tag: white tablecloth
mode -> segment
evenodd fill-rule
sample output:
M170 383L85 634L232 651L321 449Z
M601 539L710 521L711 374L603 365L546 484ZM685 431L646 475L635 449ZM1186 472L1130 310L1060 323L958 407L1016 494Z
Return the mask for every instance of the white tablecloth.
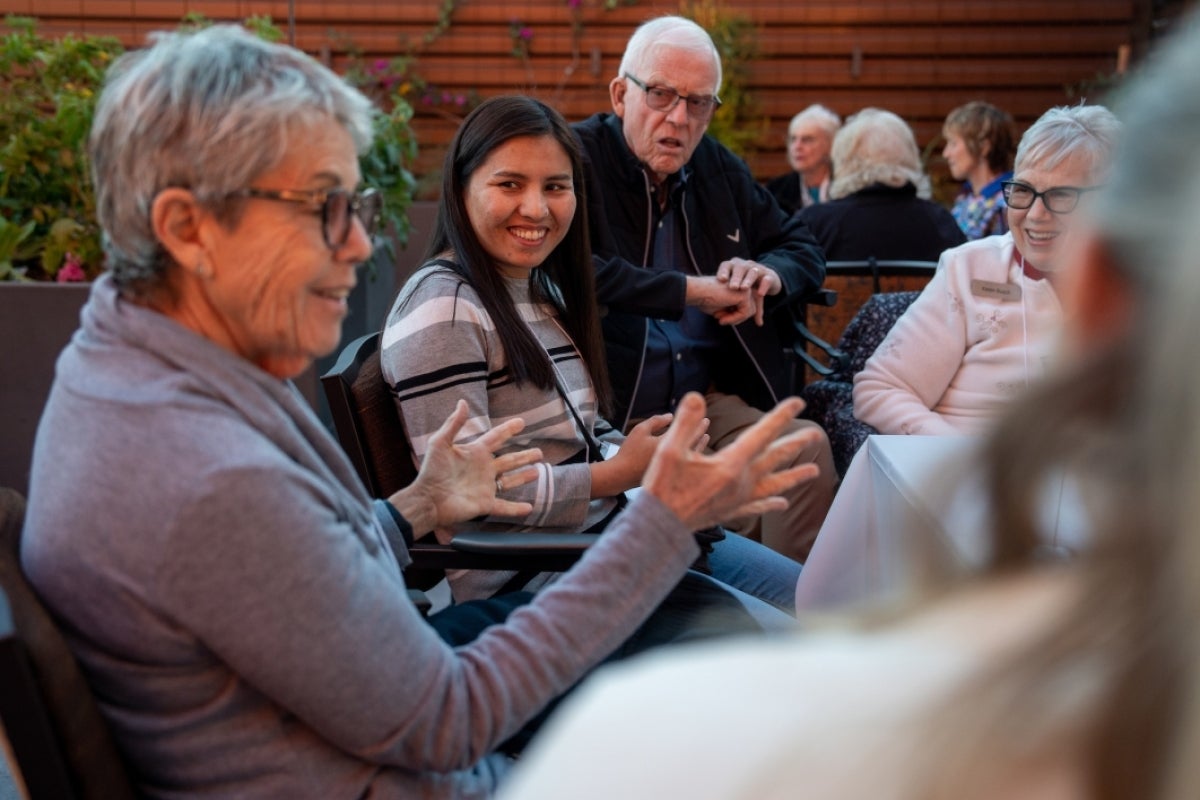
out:
M966 436L870 436L853 459L803 569L797 588L797 612L825 610L852 604L887 603L905 595L930 570L945 570L980 564L986 556L988 512L980 482L979 459L974 453L981 440ZM1065 551L1079 547L1085 537L1081 505L1060 477L1047 484L1042 522L1051 544Z

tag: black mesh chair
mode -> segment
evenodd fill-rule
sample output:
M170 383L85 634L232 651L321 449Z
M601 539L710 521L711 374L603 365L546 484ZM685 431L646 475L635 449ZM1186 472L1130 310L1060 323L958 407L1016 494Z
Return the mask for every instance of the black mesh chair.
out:
M130 779L88 685L54 620L45 608L20 570L19 543L25 508L24 498L12 489L0 488L0 717L19 773L15 777L31 798L109 798L116 800L135 797Z

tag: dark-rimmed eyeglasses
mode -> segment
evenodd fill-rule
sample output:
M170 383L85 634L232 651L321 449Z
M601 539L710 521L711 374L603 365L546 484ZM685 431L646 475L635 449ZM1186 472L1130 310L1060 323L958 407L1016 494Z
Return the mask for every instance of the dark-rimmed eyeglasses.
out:
M1037 191L1031 186L1019 181L1006 181L1001 184L1005 201L1010 208L1024 210L1031 208L1038 198L1041 198L1046 209L1054 214L1068 214L1075 210L1082 194L1100 189L1101 185L1081 187L1064 186L1052 187L1041 192Z
M382 207L383 198L377 189L369 188L354 192L344 189L294 190L271 190L252 187L232 193L230 197L244 197L306 204L320 209L324 241L331 250L337 250L346 244L351 231L353 218L357 217L363 226L368 237L372 236L377 225Z
M716 109L722 105L722 101L715 95L695 95L685 96L668 87L647 84L626 72L624 77L635 84L642 90L647 106L653 110L667 112L671 111L681 100L685 101L687 114L691 119L701 122L706 122L711 118Z

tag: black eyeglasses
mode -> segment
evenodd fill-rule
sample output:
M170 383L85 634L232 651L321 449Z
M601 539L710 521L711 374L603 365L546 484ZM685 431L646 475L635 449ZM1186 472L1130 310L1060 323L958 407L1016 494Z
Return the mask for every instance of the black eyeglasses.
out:
M382 208L383 197L377 189L371 188L353 192L343 189L315 190L271 190L252 187L230 194L234 197L245 197L306 204L320 208L325 243L332 250L337 250L347 242L352 226L352 220L356 215L369 237L373 236Z
M681 100L686 101L687 115L693 120L705 122L711 118L716 109L722 105L722 101L714 95L699 95L683 96L673 89L668 87L648 85L627 72L624 77L631 81L642 90L648 107L657 111L670 112Z
M1032 186L1018 181L1006 181L1001 184L1005 201L1010 208L1021 210L1030 209L1039 197L1048 211L1057 214L1068 214L1075 210L1083 193L1101 189L1101 185L1082 187L1063 186L1050 188L1042 192L1036 191Z

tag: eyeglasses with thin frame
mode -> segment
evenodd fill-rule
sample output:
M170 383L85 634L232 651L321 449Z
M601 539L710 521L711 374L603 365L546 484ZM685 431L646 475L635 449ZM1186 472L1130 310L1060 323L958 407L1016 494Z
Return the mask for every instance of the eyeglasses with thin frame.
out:
M667 112L671 111L681 100L685 101L687 114L691 119L701 122L707 122L722 102L716 95L695 95L685 96L668 87L647 84L629 73L625 73L624 77L632 82L642 90L647 106L653 110Z
M1036 191L1033 187L1019 181L1006 181L1001 184L1005 201L1010 208L1024 210L1031 208L1039 197L1048 211L1057 214L1068 214L1075 210L1082 194L1100 189L1101 185L1081 187L1066 186L1052 187L1041 192Z
M372 237L377 226L382 207L383 198L377 189L369 188L352 192L346 189L290 190L273 190L251 187L231 194L232 197L244 197L305 204L320 208L324 241L331 250L337 250L346 244L351 231L353 218L357 217L364 228L368 237Z

